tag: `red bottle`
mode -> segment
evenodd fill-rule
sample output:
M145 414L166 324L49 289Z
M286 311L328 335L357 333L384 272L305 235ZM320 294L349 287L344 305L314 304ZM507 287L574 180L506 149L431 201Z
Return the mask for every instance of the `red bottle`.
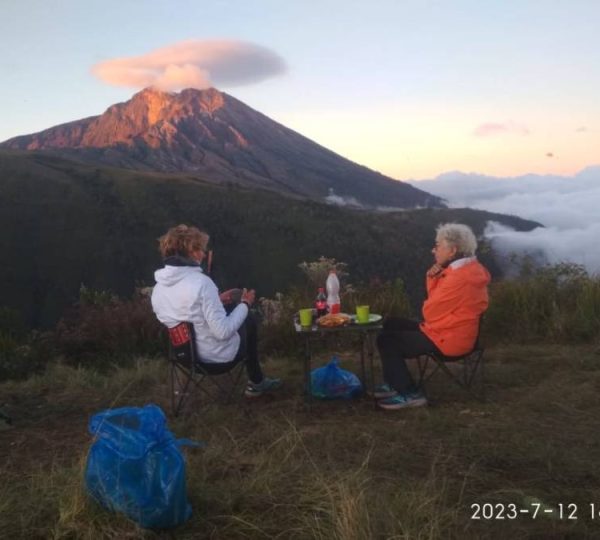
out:
M317 318L327 314L327 298L324 291L324 288L320 287L318 290L318 292L315 303L315 306L317 314Z

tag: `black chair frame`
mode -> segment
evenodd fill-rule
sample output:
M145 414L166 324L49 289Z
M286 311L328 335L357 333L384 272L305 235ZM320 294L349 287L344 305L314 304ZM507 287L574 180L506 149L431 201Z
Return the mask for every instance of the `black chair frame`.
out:
M481 344L480 337L482 322L480 318L478 332L475 344L472 350L463 355L455 356L448 356L444 355L440 352L432 352L417 357L418 375L418 387L425 392L425 384L439 371L444 373L461 388L467 392L473 397L481 401L485 401L484 362L484 348ZM454 373L449 365L463 365L458 373ZM434 364L434 368L427 374L427 370L430 363Z
M171 403L174 416L178 416L188 399L194 391L200 391L210 398L214 398L204 382L210 382L218 393L216 399L212 399L213 402L223 397L226 404L230 404L239 387L244 388L240 384L245 369L246 359L244 358L233 366L229 363L220 364L214 363L203 363L199 358L196 352L194 325L189 322L183 322L172 328L168 328L169 340L170 385ZM221 374L225 376L225 380L220 379ZM241 391L240 398L244 395Z

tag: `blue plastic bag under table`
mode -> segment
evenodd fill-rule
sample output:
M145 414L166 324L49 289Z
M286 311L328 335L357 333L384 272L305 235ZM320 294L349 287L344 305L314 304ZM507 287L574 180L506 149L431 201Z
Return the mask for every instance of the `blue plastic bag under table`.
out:
M108 509L121 512L144 528L171 528L183 523L191 516L192 510L186 495L185 462L179 447L184 445L203 446L187 439L176 439L166 426L166 419L162 410L157 405L148 405L142 408L128 407L107 410L94 415L89 421L89 432L97 438L89 452L85 475L86 486L91 496Z
M311 386L313 396L323 399L349 399L358 396L362 390L362 386L358 377L353 373L339 367L339 360L334 356L329 363L319 368L314 369L311 373Z

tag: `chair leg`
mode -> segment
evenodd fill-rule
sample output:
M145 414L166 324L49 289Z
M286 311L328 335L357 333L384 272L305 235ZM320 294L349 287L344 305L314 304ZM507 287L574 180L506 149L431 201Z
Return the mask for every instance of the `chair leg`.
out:
M200 374L200 378L197 385L200 391L202 391L209 397L211 402L221 401L226 405L231 404L238 388L240 392L240 403L244 393L243 375L246 370L246 364L243 360L231 370L220 374L209 375L204 373ZM217 396L211 395L211 392L203 385L199 383L206 378L209 384L216 388Z
M205 393L206 403L221 401L227 404L231 403L237 390L240 389L240 403L243 402L244 385L242 385L246 362L242 361L230 371L222 374L214 375L198 370L192 372L170 361L170 383L171 407L175 418L181 413L192 391ZM226 380L221 379L224 376Z
M228 375L231 381L231 387L229 392L226 398L226 404L230 403L236 391L236 389L240 387L240 382L242 378L242 375L245 370L245 362L241 362L239 366L237 366L237 373L230 372ZM244 389L242 387L240 399L242 397Z
M418 377L417 387L424 391L425 384L426 380L425 376L429 362L430 357L427 355L421 355L416 358L418 370Z
M476 399L481 401L485 401L485 390L484 367L483 351L478 351L476 357L470 358L467 385Z
M425 393L425 385L439 369L441 370L461 388L467 392L474 398L481 401L485 401L485 388L483 374L483 350L478 350L469 356L465 357L462 361L462 370L460 374L455 374L443 360L432 355L424 355L417 357L417 363L419 371L419 379L418 386ZM428 364L430 360L434 363L434 369L428 374L426 373Z
M183 381L184 375L177 366L171 364L170 374L171 382L171 403L174 416L177 417L181 411L186 400L188 393L189 386L192 378L188 376L185 377L185 382Z
M476 398L476 396L471 387L466 383L465 374L466 366L463 362L462 373L458 375L454 374L452 371L444 361L436 358L433 359L436 365L436 368L444 372L455 384L468 393L472 396Z
M201 383L205 378L205 374L197 374L191 372L186 368L171 363L170 374L171 400L172 410L175 417L177 417L184 407L193 390L202 391L208 394L208 391L203 387Z

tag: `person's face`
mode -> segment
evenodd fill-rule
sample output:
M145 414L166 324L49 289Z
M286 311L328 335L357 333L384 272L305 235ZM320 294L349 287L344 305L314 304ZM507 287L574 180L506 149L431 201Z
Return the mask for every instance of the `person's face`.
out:
M199 263L201 263L205 257L208 249L206 245L205 247L196 249L191 252L190 257L193 260Z
M432 250L433 255L434 253L435 260L438 265L443 266L454 258L457 252L457 248L449 245L445 240L437 240Z

